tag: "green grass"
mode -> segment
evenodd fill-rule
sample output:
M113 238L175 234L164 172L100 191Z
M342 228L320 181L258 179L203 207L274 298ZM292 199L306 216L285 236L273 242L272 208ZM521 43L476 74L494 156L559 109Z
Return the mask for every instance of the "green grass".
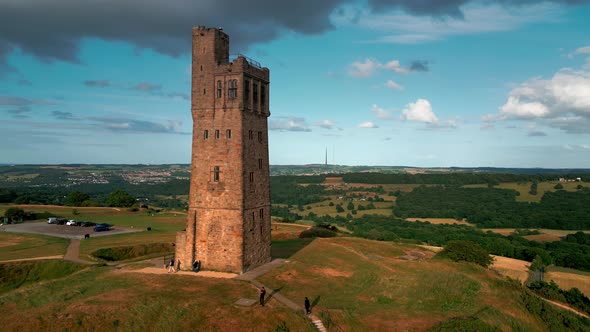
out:
M92 238L82 240L80 246L80 257L84 259L95 260L92 256L92 253L100 249L129 246L133 246L156 243L174 243L176 239L174 232L165 232L155 230L157 231L149 231L137 233L130 233L99 237L90 237Z
M258 306L244 307L235 306L234 302L241 298L257 299L258 289L246 282L231 280L178 275L155 275L116 271L106 267L91 267L74 275L13 291L0 295L0 325L7 331L73 331L166 331L170 330L237 331L273 331L284 320L291 331L314 331L311 323L302 315L272 300L263 309Z
M80 264L59 260L15 262L0 264L0 294L22 287L39 282L60 278L71 274L85 267Z
M297 238L298 239L284 240L273 240L271 248L271 256L274 258L288 258L292 256L297 252L305 247L309 244L315 239L311 238L305 238L301 239Z
M488 270L471 264L463 263L452 263L446 260L406 261L398 259L406 250L420 250L419 248L353 238L340 237L316 240L290 257L291 262L259 278L261 282L273 289L280 289L281 294L296 302L301 302L306 295L314 304L313 311L335 330L424 330L452 318L477 315L481 310L490 307L502 314L476 317L490 326L515 326L514 320L526 330L535 330L539 328L538 322L530 319L525 309L518 304L518 299L509 286Z
M149 244L144 244L132 246L128 246L107 248L100 249L92 253L92 256L107 261L122 261L140 258L144 259L148 257L174 254L174 246L170 243L153 243Z
M60 238L36 234L0 232L0 261L9 260L28 258L59 255L64 255L69 244L69 239Z

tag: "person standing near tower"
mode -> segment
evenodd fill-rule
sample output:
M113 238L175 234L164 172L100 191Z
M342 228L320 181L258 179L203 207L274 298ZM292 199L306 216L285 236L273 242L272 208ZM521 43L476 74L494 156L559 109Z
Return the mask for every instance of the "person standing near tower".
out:
M305 299L304 304L306 313L308 316L311 312L311 305L309 300L306 296Z
M265 296L266 292L265 287L261 287L263 288L260 288L260 305L263 306L264 306Z

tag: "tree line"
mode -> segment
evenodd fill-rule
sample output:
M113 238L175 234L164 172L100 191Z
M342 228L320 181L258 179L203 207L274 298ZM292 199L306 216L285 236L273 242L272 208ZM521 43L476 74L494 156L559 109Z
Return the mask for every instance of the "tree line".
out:
M483 188L465 188L453 186L421 186L408 193L401 193L397 198L394 212L397 217L444 218L465 219L472 223L484 228L531 228L570 229L577 230L590 229L590 188L582 188L575 192L560 190L553 192L546 192L539 203L516 202L517 191L509 189Z

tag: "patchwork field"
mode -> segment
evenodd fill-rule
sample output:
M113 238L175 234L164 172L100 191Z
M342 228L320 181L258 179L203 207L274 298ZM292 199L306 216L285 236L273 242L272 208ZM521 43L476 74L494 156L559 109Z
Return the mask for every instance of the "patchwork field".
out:
M470 226L474 226L474 225L467 222L468 221L454 219L450 218L408 218L404 220L415 222L425 222L427 221L433 224L457 224Z
M567 290L573 288L577 288L588 297L590 297L590 272L585 272L571 269L556 267L552 267L546 272L544 277L546 281L554 280L558 284L560 288Z
M563 190L572 191L576 191L579 184L580 185L588 187L587 183L577 182L569 182L549 181L544 182L539 182L537 186L537 194L532 196L529 192L531 187L532 182L514 183L504 183L494 186L494 188L511 189L518 191L520 195L516 197L516 200L522 202L540 202L541 199L545 192L549 192L556 191L555 186L560 183L563 187ZM488 186L485 184L478 184L474 185L465 185L466 188L484 188Z
M578 232L578 230L564 230L542 229L534 229L539 231L542 234L534 235L527 235L522 237L527 239L542 242L547 242L558 241L562 238L569 234L572 234ZM490 228L488 229L481 229L484 231L489 231L503 235L508 235L512 234L517 230L514 228ZM582 231L585 233L590 233L590 231Z

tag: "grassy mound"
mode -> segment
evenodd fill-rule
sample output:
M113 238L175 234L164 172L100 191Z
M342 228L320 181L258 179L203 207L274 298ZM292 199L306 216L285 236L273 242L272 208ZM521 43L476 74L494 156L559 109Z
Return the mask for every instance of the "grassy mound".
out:
M108 261L118 261L131 259L156 254L166 254L174 252L174 246L169 243L152 243L150 244L144 244L132 246L127 246L108 248L104 248L94 251L91 255L97 258Z
M71 274L83 268L85 266L71 262L59 260L46 260L44 261L35 261L15 262L0 264L0 294L19 288L23 286L41 281L50 280L61 278Z

